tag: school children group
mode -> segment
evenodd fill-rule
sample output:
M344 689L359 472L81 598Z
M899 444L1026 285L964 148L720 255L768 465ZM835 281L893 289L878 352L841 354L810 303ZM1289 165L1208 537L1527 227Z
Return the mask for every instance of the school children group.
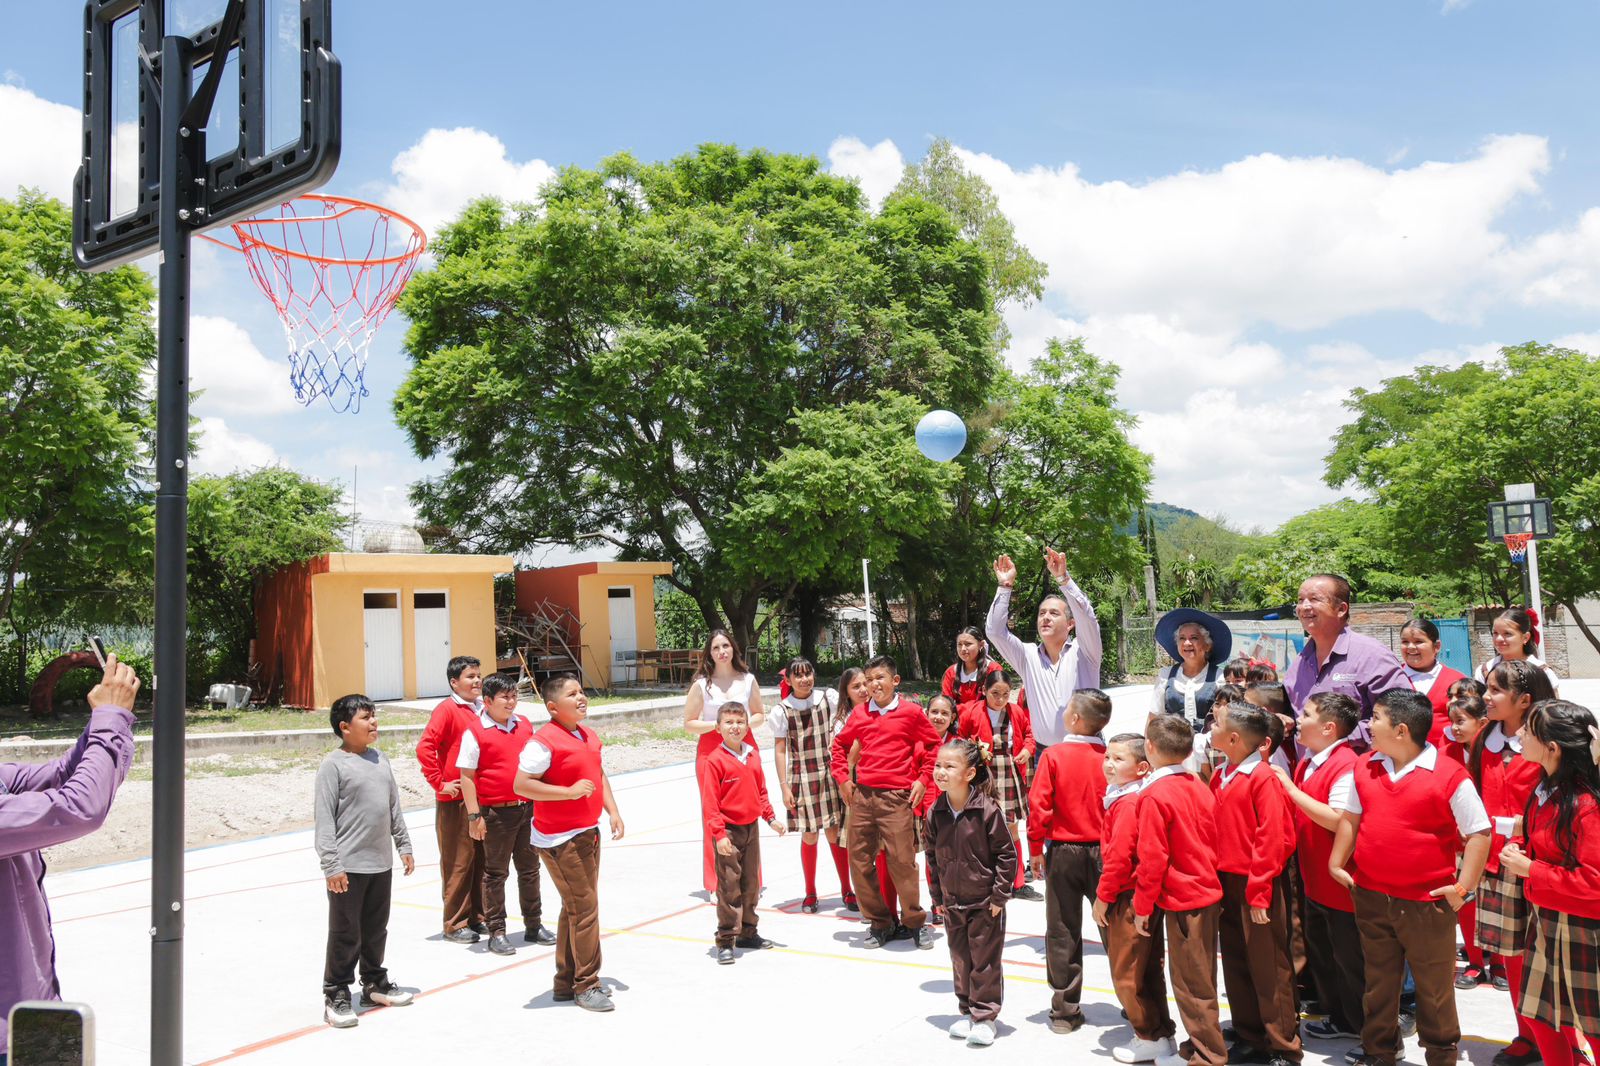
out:
M880 655L825 690L805 659L789 663L780 700L768 713L731 637L714 631L685 705L685 727L700 737L696 766L704 828L702 887L716 899L715 962L774 946L757 930L761 824L800 835L804 913L818 911L817 860L822 838L829 844L845 909L861 912L868 950L902 937L928 949L943 924L960 1015L949 1033L975 1047L993 1044L1002 1003L1006 905L1036 878L1044 884L1050 1029L1067 1034L1083 1026L1083 907L1089 904L1132 1035L1111 1050L1118 1063L1298 1063L1304 1037L1352 1040L1347 1062L1393 1064L1413 1029L1431 1066L1458 1059L1457 990L1489 981L1510 993L1519 1036L1494 1058L1498 1066L1575 1063L1600 1037L1600 732L1590 711L1556 698L1551 673L1509 635L1475 682L1407 653L1407 683L1376 693L1369 712L1343 691L1312 692L1294 709L1270 667L1217 653L1194 684L1162 687L1144 732L1103 736L1113 705L1098 687L1098 632L1063 643L1088 607L1055 552L1047 562L1063 591L1038 645L995 641L1029 686L1018 692L977 629L963 630L940 693L923 707L901 695L895 662ZM598 976L598 817L605 809L614 839L623 832L577 679L557 678L542 689L553 721L535 732L503 681L478 681L475 660L451 662L452 697L438 707L417 752L436 797L446 939L514 952L506 934L505 879L516 865L526 941L556 944L555 997L594 1010L612 1009ZM336 702L332 725L344 744L318 770L318 847L328 881L331 919L323 990L329 1024L355 1024L348 991L359 959L364 1003L406 1003L382 967L392 838L410 872L409 843L364 696ZM556 934L543 930L536 863L541 857L563 900ZM770 799L753 730L770 722L783 817ZM1417 619L1404 628L1401 645L1439 644L1437 630ZM997 606L1002 630L1014 568L1002 558ZM922 909L917 853L924 853L931 914ZM1231 1024L1220 1024L1217 977L1219 959ZM1507 628L1531 628L1526 612L1507 612ZM1465 941L1465 968L1457 973L1457 930ZM1022 861L1019 823L1026 823L1030 857Z

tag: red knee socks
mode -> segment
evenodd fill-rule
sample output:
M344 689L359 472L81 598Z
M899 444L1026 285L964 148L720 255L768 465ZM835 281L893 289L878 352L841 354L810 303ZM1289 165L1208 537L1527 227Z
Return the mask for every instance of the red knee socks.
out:
M1524 956L1520 953L1496 956L1505 971L1509 986L1513 1009L1517 1026L1518 1038L1533 1042L1535 1038L1529 1020L1516 1012L1521 992L1522 977L1524 965Z
M815 898L817 894L816 887L816 874L818 855L818 846L816 842L807 843L802 841L800 851L801 863L804 877L806 898Z
M889 874L886 854L880 851L876 858L876 869L880 892L889 911L891 916L898 920L898 897L892 880Z
M830 843L831 852L838 876L842 895L848 896L853 894L850 872L848 849L836 843Z
M1526 1022L1531 1031L1533 1044L1537 1047L1545 1066L1578 1066L1579 1061L1573 1044L1576 1034L1570 1029L1558 1031L1546 1024L1537 1020L1519 1018L1519 1022Z
M1027 864L1020 859L1020 853L1014 878L1013 889L1021 889L1025 883L1025 876L1027 868Z
M1457 911L1458 925L1461 931L1468 966L1482 970L1486 963L1484 954L1475 942L1476 911L1477 907L1476 902L1468 902Z

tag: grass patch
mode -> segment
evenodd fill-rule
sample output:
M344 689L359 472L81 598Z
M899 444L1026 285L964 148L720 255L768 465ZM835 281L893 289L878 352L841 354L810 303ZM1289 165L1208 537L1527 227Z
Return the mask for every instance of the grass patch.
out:
M619 723L613 726L597 726L596 731L607 745L628 747L654 743L698 743L697 736L688 732L679 723L663 722Z

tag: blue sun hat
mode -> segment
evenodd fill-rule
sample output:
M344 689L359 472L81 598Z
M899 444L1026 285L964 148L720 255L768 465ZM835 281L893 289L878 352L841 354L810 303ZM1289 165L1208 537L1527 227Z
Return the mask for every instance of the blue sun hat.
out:
M1166 613L1158 621L1155 632L1155 640L1173 661L1182 661L1177 649L1176 631L1183 625L1195 623L1204 627L1210 636L1212 643L1208 661L1216 665L1225 662L1231 654L1233 640L1231 631L1223 620L1212 614L1193 608L1179 608Z

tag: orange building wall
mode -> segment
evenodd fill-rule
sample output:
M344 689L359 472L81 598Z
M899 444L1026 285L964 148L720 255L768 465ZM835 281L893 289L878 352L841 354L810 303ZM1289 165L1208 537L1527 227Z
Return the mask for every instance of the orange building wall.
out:
M653 650L657 647L655 625L654 574L600 572L579 577L579 618L584 624L584 666L585 684L593 687L609 689L611 685L612 649L610 635L609 588L628 586L633 589L637 647L642 650Z
M596 563L582 563L567 566L537 569L520 569L515 574L516 611L521 614L532 614L534 605L546 600L577 613L580 601L579 584L582 575L595 573Z
M291 565L262 580L257 587L255 601L256 635L252 654L257 667L258 695L271 697L281 688L281 700L285 706L310 708L317 706L313 682L313 614L311 609L313 576L327 570L327 558L319 558Z

